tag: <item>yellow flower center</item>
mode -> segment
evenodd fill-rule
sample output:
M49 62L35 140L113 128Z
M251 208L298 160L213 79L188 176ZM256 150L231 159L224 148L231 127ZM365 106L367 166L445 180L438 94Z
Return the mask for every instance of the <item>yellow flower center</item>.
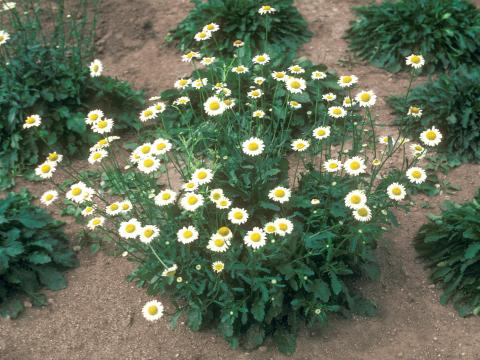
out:
M51 166L47 164L45 164L41 166L41 172L43 173L47 173L51 170Z
M411 174L413 178L417 179L421 178L422 174L419 170L414 170Z
M274 194L275 196L280 198L285 196L286 194L284 190L282 189L278 189L276 190L275 190Z
M125 204L122 204L122 210L124 210L124 211L129 209L130 207L131 206L127 203L123 203Z
M365 208L361 208L357 210L358 215L362 217L364 217L368 216L368 210Z
M92 220L92 224L96 226L99 225L100 225L101 221L99 218L96 218Z
M305 144L303 143L298 143L296 146L297 149L303 149L305 146Z
M153 111L149 109L144 111L144 115L145 117L149 117L153 115Z
M210 110L214 111L219 110L220 106L220 103L218 101L214 101L209 104L209 106Z
M215 239L214 242L215 246L220 247L224 246L225 242L223 239L219 238Z
M45 196L45 200L47 201L51 201L53 198L54 197L53 194L48 194Z
M225 99L224 102L225 105L228 106L232 105L232 103L233 103L231 99Z
M265 11L270 11L271 10L271 6L267 5L262 6L262 9Z
M208 24L207 27L208 31L209 29L210 31L215 29L215 28L214 24Z
M199 38L203 38L202 39L207 37L207 34L205 32L201 32L200 34L199 32Z
M99 70L99 65L95 64L94 66L93 64L93 71L96 72Z
M108 140L104 138L104 139L99 140L98 143L100 145L106 145L108 144Z
M230 229L227 227L221 227L220 229L219 227L218 233L222 236L228 236L230 233Z
M437 138L437 134L432 130L430 130L426 132L426 138L429 140L435 140Z
M415 114L419 113L420 109L417 107L413 106L411 107L410 108L410 112Z
M360 163L355 161L356 162L352 162L350 165L350 168L353 170L358 170L360 167Z
M333 114L336 115L341 115L342 113L341 109L339 108L334 108L333 110Z
M275 77L278 79L281 79L285 77L285 74L283 73L275 73Z
M419 151L423 151L423 147L419 145L416 145L415 148L415 150L421 152Z
M219 200L221 196L221 194L217 192L217 193L212 194L212 198L215 200Z
M352 81L352 77L350 76L345 76L342 78L342 82L345 84L347 84L351 82Z
M338 168L338 164L336 163L330 163L329 166L329 168L334 169Z
M166 144L164 143L158 143L156 147L158 151L159 150L162 150L166 148Z
M184 79L180 79L179 81L179 85L184 86L188 84L188 80Z
M27 117L25 121L27 124L31 124L35 123L35 119L32 117Z
M107 127L108 123L106 120L102 120L101 122L100 120L97 124L98 128L101 128L102 129Z
M95 113L91 114L90 114L89 118L91 119L89 120L96 121L99 117L99 115Z
M279 224L279 228L281 231L285 231L289 228L288 227L286 223L283 223Z
M317 136L324 136L326 133L324 129L321 129L317 131Z
M190 196L188 199L188 204L193 205L195 205L198 201L197 197L193 196Z
M193 232L189 230L185 230L183 234L184 238L188 238L187 239L192 237L193 236Z
M416 55L411 56L411 59L410 59L412 63L418 64L422 61L421 60L420 56Z
M154 233L155 232L151 229L148 229L144 230L144 236L148 238L150 238Z
M251 151L255 151L259 149L259 147L258 143L254 142L252 142L248 144L248 149Z
M125 227L125 231L128 233L132 233L136 230L136 226L133 224L129 224Z
M295 89L299 89L301 87L301 83L299 81L295 80L290 83L291 87Z
M228 204L229 203L225 200L223 200L219 202L219 205L223 207L227 206Z
M82 189L78 187L74 188L73 188L71 192L73 196L78 196L82 193Z
M96 160L100 159L102 155L100 154L102 153L97 152L93 154L93 159Z
M358 195L352 195L350 199L353 204L360 204L361 202L361 197Z
M198 173L197 177L201 180L205 179L208 176L207 172L203 171L202 171Z
M59 160L58 159L58 154L55 152L51 153L50 153L48 157L48 160L53 161Z
M116 203L110 205L110 210L115 211L119 209L119 205Z
M301 70L302 69L298 66L294 66L293 68L292 66L292 71L295 72L297 72Z
M360 97L361 101L366 102L370 101L371 97L372 96L368 93L362 93Z
M263 62L267 59L265 57L261 55L262 56L258 56L257 59L258 62Z
M238 211L234 213L233 216L235 219L239 220L243 219L243 213L239 211Z
M274 225L268 225L265 230L267 231L265 232L272 233L276 231L274 230L276 230Z
M147 145L145 147L144 145L141 149L141 151L143 154L147 154L151 151L151 147Z
M147 311L148 313L148 314L153 316L157 314L158 312L158 307L156 305L153 305L149 306Z
M222 264L215 264L214 267L216 271L222 271L224 267L224 265Z
M162 195L162 199L165 200L169 200L171 197L170 193L163 193Z
M392 193L397 196L401 195L402 192L400 188L398 187L396 187L392 189Z
M151 159L146 159L146 161L145 159L143 163L144 165L144 166L148 168L153 166L154 165L154 161Z
M251 241L255 242L259 242L261 239L261 235L258 233L252 233L250 236Z

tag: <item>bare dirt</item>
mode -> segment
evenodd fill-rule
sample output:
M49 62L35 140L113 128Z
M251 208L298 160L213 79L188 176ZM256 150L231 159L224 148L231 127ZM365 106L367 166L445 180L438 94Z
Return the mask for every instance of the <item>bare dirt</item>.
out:
M174 331L168 329L166 319L156 323L146 323L141 314L141 307L149 297L124 279L134 267L124 259L112 257L105 254L91 255L86 249L80 252L81 267L69 273L69 287L63 291L49 294L50 305L41 309L30 309L18 320L0 320L0 360L66 359L189 359L193 360L238 359L285 359L269 343L252 353L231 350L222 338L211 332L193 333L182 324ZM462 188L452 196L443 195L433 198L417 197L417 204L428 203L433 207L429 211L416 206L410 214L399 214L401 226L388 232L378 251L382 272L380 282L359 284L363 292L378 303L379 315L372 318L356 317L352 320L333 319L327 328L314 332L303 330L298 340L298 350L291 359L371 360L406 359L416 360L447 359L480 360L480 322L478 318L460 318L452 307L438 304L440 291L428 283L426 274L412 247L412 239L425 220L426 212L439 212L439 204L447 198L460 202L470 199L480 185L480 165L464 165L451 172L446 179ZM107 73L131 81L137 88L145 88L151 96L168 87L179 77L190 73L190 68L181 62L175 48L165 46L163 39L169 30L186 15L191 6L188 0L104 0L99 35L100 57L106 65ZM374 89L380 98L404 91L408 81L406 75L393 75L368 65L352 61L342 36L353 16L350 6L365 4L369 1L296 0L296 4L307 19L315 36L301 52L315 62L323 62L340 73L352 73L358 75L364 87ZM388 124L390 117L388 109L381 100L377 110L379 121ZM42 185L22 183L35 193L41 194ZM167 310L172 311L167 299L161 299L167 306Z

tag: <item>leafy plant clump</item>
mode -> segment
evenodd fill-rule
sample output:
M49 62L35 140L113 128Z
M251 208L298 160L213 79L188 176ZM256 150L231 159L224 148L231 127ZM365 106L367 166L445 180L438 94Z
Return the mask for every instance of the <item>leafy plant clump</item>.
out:
M96 19L88 16L86 9L91 5L95 7L97 1L83 1L79 11L79 17L67 14L62 0L55 0L55 12L51 12L50 6L42 5L40 1L19 1L14 8L2 11L0 19L0 29L9 35L5 43L0 42L0 61L8 65L0 67L0 117L4 119L0 125L0 188L6 188L13 185L15 176L20 175L49 151L56 150L72 155L91 144L92 138L85 125L86 110L101 105L103 109L108 109L121 129L134 128L132 120L143 105L143 92L133 90L129 84L112 78L99 76L101 71L92 75L87 62L91 61L94 54L94 45L93 41ZM42 119L44 126L40 132L26 136L23 126L27 118L36 114Z
M210 0L206 1L192 0L195 6L187 16L169 35L167 40L178 41L178 46L181 51L196 50L201 46L200 51L205 51L215 56L231 57L234 52L234 41L239 40L243 42L250 58L256 52L267 51L266 46L269 46L269 53L290 58L294 57L298 48L308 41L312 35L307 27L307 23L293 4L293 0L273 0L266 5L254 0ZM215 40L208 42L194 39L205 25L208 32L208 24L217 24L224 32L220 35L213 34ZM262 16L258 16L261 8L267 8Z
M404 103L401 97L389 97L388 102L397 116L397 123L402 126L407 136L412 135L418 127L427 127L435 124L444 134L445 140L438 149L446 158L452 166L467 162L480 162L480 101L480 72L479 68L462 67L447 75L441 75L437 80L433 80L415 87L411 92L408 101L410 109L416 108L416 113L406 117Z
M440 284L444 290L440 300L442 304L453 303L461 316L467 316L473 314L480 316L480 191L472 201L460 205L452 202L444 202L442 214L438 216L430 215L430 222L422 226L415 240L415 246L421 258L426 262L426 266L431 270L430 279L434 282Z
M88 158L92 171L103 176L83 176L78 173L67 187L59 187L46 205L65 197L84 216L87 231L115 242L138 266L129 278L154 296L165 294L172 299L175 308L170 313L173 326L182 315L192 330L215 327L232 346L258 347L271 336L283 353L294 353L299 325L305 323L310 326L325 324L332 313L373 315L376 306L356 291L353 280L360 277L377 278L379 273L374 254L376 243L389 224L397 224L392 209L409 210L408 195L426 181L424 153L398 133L385 133L373 112L377 99L375 91L359 88L359 78L353 74L337 76L307 61L285 63L269 53L257 53L249 59L246 51L233 58L215 58L192 51L183 57L194 66L191 78L178 79L170 90L141 112L139 120L149 125L138 143L130 143L132 152L126 155L122 138L112 135L114 124L107 118L89 119L89 126L100 140L90 149ZM63 162L47 160L36 167L39 178L55 180L57 173L66 170ZM153 322L163 316L164 308L158 300L144 304L143 316ZM438 145L442 135L435 129L426 129L419 138L430 146ZM202 62L206 69L198 69L197 61Z
M447 1L427 0L417 1L385 1L380 4L373 4L354 8L358 18L352 22L345 36L349 43L350 48L357 56L391 72L396 72L406 69L402 60L412 52L421 53L429 60L425 66L425 72L430 73L454 69L464 65L478 66L480 62L480 11L470 1L460 0Z
M63 271L77 266L76 255L68 248L68 240L61 229L63 224L54 220L44 209L31 205L31 197L28 192L24 191L19 193L9 193L6 198L0 200L0 316L15 318L24 310L24 298L28 298L34 306L47 305L47 298L40 290L45 287L51 290L59 290L68 286Z

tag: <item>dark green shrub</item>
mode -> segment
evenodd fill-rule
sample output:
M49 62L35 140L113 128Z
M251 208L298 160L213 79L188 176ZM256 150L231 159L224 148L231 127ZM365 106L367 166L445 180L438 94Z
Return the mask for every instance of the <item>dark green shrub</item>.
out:
M37 163L50 147L67 155L77 154L81 148L91 144L92 138L85 126L85 116L89 111L99 107L109 116L114 118L121 129L134 128L134 119L143 103L142 92L133 90L128 83L108 77L90 77L88 65L94 55L93 42L93 35L96 19L91 19L83 12L80 17L65 17L63 0L56 0L57 13L52 14L38 1L19 1L16 8L3 13L0 19L0 29L9 29L11 37L7 43L0 46L1 62L7 61L9 65L0 67L0 153L0 189L13 185L15 175L21 174L25 168ZM34 114L40 115L44 125L40 132L25 132L22 128L26 117ZM82 0L80 10L96 3ZM54 29L48 26L53 23Z
M478 66L480 62L480 11L468 1L462 0L441 1L435 0L419 0L417 1L385 1L380 4L373 4L353 8L359 18L351 22L351 26L347 31L345 37L349 42L350 49L359 57L370 62L374 65L395 73L406 68L404 58L414 52L422 54L426 59L425 70L429 73L456 68L463 64Z
M480 162L480 68L472 68L462 67L448 75L442 75L437 79L415 87L411 92L406 107L403 97L390 97L388 102L397 116L397 122L405 131L407 136L411 136L419 128L435 126L440 129L445 138L437 150L443 153L452 165L462 162ZM417 106L423 110L422 117L405 116L408 110L408 106Z
M430 222L422 226L415 239L415 246L421 258L426 262L426 266L431 270L430 279L434 282L440 284L444 290L440 300L443 305L452 302L462 317L473 314L480 315L480 191L474 200L461 205L451 202L444 202L442 214L438 216L430 216Z
M235 50L232 43L238 39L243 41L250 57L256 53L266 51L272 55L294 57L298 48L311 39L312 33L308 30L306 21L294 6L292 0L273 0L267 3L277 10L272 15L259 15L258 10L264 4L255 0L209 0L205 2L200 0L192 0L195 6L185 19L171 32L169 39L178 41L178 46L181 51L194 50L198 49L199 43L194 40L195 34L201 31L204 26L210 23L217 23L220 27L220 31L215 32L212 39L202 42L202 51L215 56L224 56L231 57Z
M25 191L18 193L9 193L5 199L0 200L0 315L15 318L24 310L23 298L29 298L34 306L41 306L47 304L47 297L41 293L41 289L58 290L65 288L67 284L63 271L77 266L76 255L68 248L68 240L61 229L62 223L56 221L44 210L31 204L31 196Z

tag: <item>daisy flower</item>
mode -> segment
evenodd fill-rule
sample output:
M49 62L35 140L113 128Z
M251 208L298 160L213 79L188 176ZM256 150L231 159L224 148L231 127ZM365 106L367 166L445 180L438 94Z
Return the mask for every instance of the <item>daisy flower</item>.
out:
M242 143L242 149L245 154L249 156L255 156L259 155L263 153L265 147L264 143L261 139L254 137L252 137Z
M71 185L69 190L66 194L66 198L76 203L80 203L84 202L89 195L88 187L83 182L79 182Z
M219 273L223 271L225 266L223 262L221 261L216 261L212 263L212 268L214 272Z
M195 34L194 39L198 42L207 40L211 38L212 37L212 33L209 31L202 31Z
M45 205L48 206L58 199L58 192L54 190L50 190L45 192L44 192L40 198L40 202Z
M204 109L206 113L210 116L215 116L220 115L224 112L226 108L225 105L221 99L216 96L211 96L213 97L208 98L204 104Z
M302 93L306 88L306 83L304 79L292 77L288 77L286 80L286 89L292 93Z
M290 101L289 101L288 105L292 108L296 110L301 108L302 106L302 104L296 101L292 101L294 100Z
M119 234L122 238L129 239L133 239L137 237L139 235L142 228L141 224L137 219L133 218L128 221L124 222L121 222L121 223L118 230Z
M200 62L202 65L207 66L208 66L214 63L216 59L215 57L203 57L201 61Z
M348 175L356 176L365 172L366 168L366 167L365 163L363 159L357 156L354 157L345 161L344 168Z
M420 118L422 115L422 109L416 106L410 106L407 115L410 116Z
M33 114L35 115L31 115L26 118L23 125L23 129L25 129L33 127L37 127L41 125L41 118L39 115Z
M291 190L287 188L279 186L270 191L268 195L269 199L281 203L283 203L288 202L291 196Z
M90 230L93 230L97 227L101 227L103 226L105 222L105 218L101 216L100 216L92 218L88 221L87 226Z
M210 191L209 198L212 202L216 202L223 197L224 197L224 193L222 189L218 188L217 189L213 189Z
M252 117L261 119L265 117L266 114L265 113L263 110L256 110L252 113Z
M194 211L204 204L204 199L202 195L194 193L188 193L183 196L180 201L180 204L183 209L193 212Z
M217 201L216 202L216 207L219 209L226 209L230 208L231 204L231 201L226 197L222 197Z
M349 108L356 104L356 102L352 101L352 99L348 96L344 98L343 103L343 107Z
M155 154L155 149L151 143L144 143L136 148L134 151L134 153L139 155L141 157L139 158L144 158L147 156L153 156L151 155Z
M192 175L192 181L198 184L199 185L208 184L213 178L213 174L212 170L205 168L198 168Z
M424 157L426 153L426 149L422 146L419 144L412 144L411 147L411 151L412 149L413 156L417 157L420 159Z
M161 275L163 277L173 277L175 274L178 268L179 267L175 264L173 264L173 265L164 270Z
M277 81L285 81L287 76L285 71L273 71L271 75L273 79L275 79Z
M214 23L210 23L210 24L205 25L202 30L206 32L207 31L211 32L215 32L219 30L220 28L218 24Z
M391 137L387 135L388 136L380 136L379 139L379 143L384 145L388 145L389 141L391 138Z
M276 12L276 9L269 5L263 5L258 11L259 14L261 15L272 14Z
M100 77L103 71L103 65L101 61L97 59L96 59L89 65L90 75L92 77Z
M275 234L277 232L277 228L274 222L268 222L268 223L264 225L263 229L266 234Z
M101 134L108 133L112 130L114 123L115 122L111 119L102 119L95 122L92 126L92 131Z
M311 75L311 79L314 80L321 80L326 78L327 76L328 75L324 72L320 71L313 71Z
M173 103L175 105L185 105L189 103L190 102L190 98L186 96L184 96L176 99Z
M285 218L279 218L274 221L274 225L276 228L276 234L283 237L287 235L292 233L294 227L292 222L289 220Z
M372 219L372 214L370 209L368 206L364 205L363 206L358 208L353 211L353 215L356 220L362 222L367 222Z
M105 212L109 215L113 216L117 215L122 212L122 208L121 207L120 202L115 202L107 206L106 207Z
M55 151L53 152L48 154L47 158L45 159L48 161L54 162L58 164L63 161L63 155L59 154Z
M125 201L120 202L120 206L122 213L127 213L131 210L133 206L131 202L132 201L127 200L123 200Z
M108 156L108 152L107 151L103 149L101 149L91 152L88 158L88 162L91 164L100 163L102 160L103 159Z
M341 118L345 117L347 113L345 109L343 107L337 106L331 106L333 107L329 107L328 112L329 116L333 117L334 118Z
M145 225L141 230L139 236L140 241L143 243L148 244L157 237L158 237L159 233L160 232L158 227L153 225Z
M339 160L335 159L328 159L323 165L323 166L326 171L331 173L339 171L342 169L343 165Z
M143 307L142 312L145 319L149 321L156 321L162 317L163 315L164 309L163 305L159 302L155 300L154 300L147 302Z
M81 213L82 215L82 216L86 217L94 213L95 211L95 207L93 206L88 206L84 208Z
M340 76L340 77L337 83L338 83L339 86L343 88L347 88L352 86L358 82L358 77L354 75L348 75L344 76Z
M443 136L442 135L438 129L433 126L433 127L422 132L420 136L420 140L426 145L429 146L433 146L431 147L438 145L441 141Z
M306 150L307 150L310 145L310 144L307 140L299 139L295 139L291 144L291 148L295 151L302 152Z
M160 162L159 160L155 158L150 156L146 156L138 162L137 166L139 171L140 171L146 174L149 174L153 172L158 170L160 166Z
M403 200L406 196L406 190L404 186L404 185L395 182L395 183L390 184L387 188L387 193L390 199L397 201L399 201Z
M176 201L177 193L172 190L168 189L166 189L161 191L155 196L154 201L157 206L164 206L172 204Z
M328 102L334 101L337 97L335 94L332 93L322 94L322 99Z
M252 62L256 64L263 65L267 64L270 60L270 56L268 54L264 53L265 54L256 55L252 60Z
M228 98L223 100L223 103L226 109L232 109L235 105L235 100L231 98Z
M16 3L14 2L7 2L3 4L3 7L1 11L0 12L2 11L6 11L14 9L16 7Z
M182 186L182 189L188 192L190 192L195 191L198 187L198 183L191 181L190 181L186 183Z
M242 65L238 65L240 66L233 67L231 71L238 74L244 74L248 72L249 70L248 68Z
M92 125L96 122L104 117L104 113L102 110L96 109L97 110L93 110L88 113L86 118L85 119L85 123L88 125Z
M208 243L207 248L208 249L215 252L224 252L228 249L230 245L230 241L217 234L213 234Z
M186 62L188 63L192 62L193 59L197 59L201 58L201 54L197 52L191 51L186 54L182 55L182 62Z
M161 102L156 102L153 106L153 107L157 112L158 113L162 113L166 110L166 106L165 103L160 101Z
M172 149L172 145L170 141L162 138L159 138L155 140L152 145L154 149L155 154L160 155L162 155L166 153Z
M413 167L409 169L408 169L406 173L406 175L410 182L414 183L415 184L421 184L426 181L427 176L425 170L419 167Z
M260 86L264 84L262 83L264 83L266 79L263 77L255 77L254 79L254 83Z
M9 33L0 30L0 45L4 45L10 38L10 37Z
M192 87L198 90L204 87L208 84L208 79L206 78L200 78L202 79L197 79L192 82Z
M257 249L263 247L266 243L266 235L262 228L256 227L255 226L252 230L248 231L244 237L244 241L245 245L254 249Z
M259 89L253 89L247 93L247 96L251 98L256 99L260 98L263 94L261 90Z
M193 226L188 226L180 229L177 233L177 239L180 243L184 244L188 244L191 243L199 238L199 234L195 227Z
M328 126L324 127L318 127L313 130L313 137L317 139L317 140L321 140L326 138L330 136L331 130L332 129Z
M175 81L174 86L177 89L182 90L188 87L191 83L191 79L186 79L182 78Z
M233 46L239 48L244 46L244 42L240 40L236 39L238 40L236 40L233 42Z
M219 235L225 239L225 240L229 240L233 238L233 234L231 230L228 227L224 226L222 227L220 227L217 231L217 235Z
M369 107L373 106L376 102L377 97L374 93L374 92L370 90L368 91L362 91L357 94L355 98L355 99L361 107Z
M425 60L423 56L421 55L420 55L413 54L407 57L406 58L406 65L409 66L410 66L416 69L420 69L425 63Z
M364 192L365 191L357 190L353 190L346 195L344 200L345 204L345 206L349 208L354 210L364 206L367 202L367 198Z
M233 208L229 211L228 215L228 219L234 224L242 224L246 223L249 217L248 213L245 209L239 208Z
M57 162L46 161L45 162L39 165L35 170L35 174L43 179L48 179L52 177L54 172L56 171L56 168Z
M293 65L288 68L288 69L291 73L296 74L301 74L305 72L305 70L301 67L298 65Z

